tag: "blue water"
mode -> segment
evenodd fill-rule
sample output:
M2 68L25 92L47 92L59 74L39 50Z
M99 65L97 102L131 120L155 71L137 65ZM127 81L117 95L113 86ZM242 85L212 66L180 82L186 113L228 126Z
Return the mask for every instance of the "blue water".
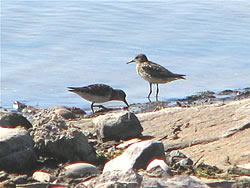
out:
M168 100L172 98L181 98L199 91L210 90L217 91L225 89L236 89L250 86L250 0L224 1L214 0L206 1L142 1L65 1L53 0L37 1L3 0L1 7L1 98L0 107L12 109L12 104L16 99L29 105L37 105L44 108L58 105L75 106L88 109L90 104L73 93L67 91L67 86L83 86L95 83L105 83L115 88L123 89L127 94L128 103L146 102L149 89L148 83L137 75L135 69L135 64L125 64L139 53L145 53L149 59L164 66L173 72L187 75L187 79L173 82L165 85L160 85L160 100ZM112 102L107 105L124 104L117 102Z

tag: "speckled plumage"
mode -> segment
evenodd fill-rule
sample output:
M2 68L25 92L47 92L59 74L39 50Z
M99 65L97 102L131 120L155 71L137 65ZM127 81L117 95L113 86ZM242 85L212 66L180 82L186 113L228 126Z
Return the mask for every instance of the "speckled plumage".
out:
M116 89L114 89L111 87L107 85L103 84L94 84L83 87L68 87L70 92L73 92L77 94L83 98L93 103L91 105L92 112L94 112L93 107L94 107L94 103L104 103L109 101L116 100L122 101L128 106L129 106L125 98L126 98L126 95L124 91Z
M166 83L179 79L185 79L184 77L185 75L180 74L176 74L171 72L162 66L156 63L149 61L148 61L147 57L143 54L139 54L131 61L127 63L130 63L135 62L136 64L136 70L139 75L145 80L149 82L150 86L150 91L148 97L149 99L152 92L152 84L156 84L157 86L156 98L158 98L159 89L158 84L162 84Z

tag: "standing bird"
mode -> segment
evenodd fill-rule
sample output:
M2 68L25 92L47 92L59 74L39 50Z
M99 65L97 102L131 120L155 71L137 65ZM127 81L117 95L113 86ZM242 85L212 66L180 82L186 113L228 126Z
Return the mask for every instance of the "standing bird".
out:
M136 70L139 75L145 80L149 82L150 87L150 91L148 96L149 102L150 100L150 96L152 92L152 84L156 84L157 86L156 96L156 100L158 100L158 96L159 90L158 84L162 84L166 83L179 79L186 79L183 77L187 75L177 74L175 74L171 72L162 66L153 62L149 61L148 60L145 54L138 54L134 59L126 63L128 64L134 62L136 63Z
M105 108L101 105L94 105L94 103L104 103L109 101L116 100L123 101L129 108L129 105L126 100L126 95L124 91L116 89L114 89L111 87L107 85L103 84L92 84L94 85L89 85L85 87L68 87L70 90L67 91L73 92L77 94L83 98L91 102L92 102L91 107L92 112L94 113L94 111L93 107L100 107Z

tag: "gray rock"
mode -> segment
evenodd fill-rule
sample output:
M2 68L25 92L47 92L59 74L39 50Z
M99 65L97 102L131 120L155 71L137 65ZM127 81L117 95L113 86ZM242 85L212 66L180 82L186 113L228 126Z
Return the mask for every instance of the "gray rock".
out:
M210 187L215 188L232 188L232 185L237 181L233 180L229 180L213 179L207 179L202 181L205 183Z
M167 155L167 159L168 163L172 165L175 164L181 160L184 159L188 158L187 156L178 150L174 150L176 151L172 151Z
M36 151L39 156L47 157L51 157L56 159L60 161L84 161L93 162L96 158L96 154L94 148L88 143L88 139L81 130L71 127L64 127L62 130L63 124L58 125L50 123L46 124L39 128L35 128L30 132L33 137Z
M11 171L22 171L29 170L34 164L36 160L36 155L34 150L32 137L29 134L25 129L19 128L10 129L8 128L0 128L0 169L3 169Z
M8 177L8 173L7 173L4 171L0 171L0 182L1 182L5 181Z
M56 114L53 110L49 109L44 109L46 110L41 110L33 116L32 120L33 124L33 128L30 130L30 134L32 135L36 152L38 156L53 158L57 160L62 162L69 161L81 161L94 162L96 159L96 154L94 149L88 142L88 138L79 127L74 126L71 122L64 120L60 115Z
M181 167L182 169L186 169L192 167L193 163L193 161L184 154L181 152L177 150L170 152L167 156L167 160L169 164L174 165L176 166L174 167Z
M32 127L32 124L24 117L20 114L12 112L9 112L3 115L1 115L0 124L0 125L4 125L2 126L12 128L19 126L20 126L24 127L28 129Z
M189 177L191 176L183 175L178 175L171 178L170 178L165 181L161 181L161 183L159 187L166 187L183 188L187 188L185 187L192 188L209 188L206 184L201 182L202 181L194 180L196 179Z
M99 171L96 166L95 166L91 164L82 162L80 162L76 163L70 164L64 167L62 171L61 171L59 176L61 177L76 178L83 177L89 175L95 175L99 173Z
M250 182L249 177L248 179L242 180L235 182L232 186L232 188L245 188L250 187Z
M11 181L12 181L16 184L22 184L27 182L28 176L29 175L18 175L18 176L11 179Z
M140 187L162 187L169 178L170 176L158 166L150 170L150 172L148 172L143 175L143 179L141 184L142 186Z
M132 188L139 187L141 183L142 179L142 176L141 176L133 170L132 169L125 172L123 171L116 171L118 170L106 172L97 177L81 184L85 185L83 186L92 187L108 187L113 188L111 187L124 188Z
M127 171L121 171L117 170L113 171L109 171L102 174L85 182L78 184L77 187L81 187L82 186L99 188L100 187L107 187L111 188L115 187L122 188L135 188L139 187L156 188L166 187L173 188L171 187L178 188L209 188L207 185L201 182L197 179L192 178L189 176L183 175L179 176L179 175L171 178L166 176L151 176L147 174L141 175L137 172L131 169Z
M170 169L167 165L164 160L160 159L155 159L151 161L147 167L146 171L143 175L142 186L140 187L158 187L164 184L165 180L166 181L173 175Z
M51 109L51 110L55 112L57 114L66 119L75 119L77 116L71 111L66 107L64 106L58 106Z
M103 171L104 172L116 170L125 171L132 169L145 169L150 161L155 158L166 160L165 159L164 147L161 141L146 140L141 142L130 145L121 155L111 160L105 164Z
M105 141L110 140L115 140L128 139L139 136L143 130L143 129L138 119L135 115L134 113L127 112L124 112L120 113L112 113L100 116L94 119L93 121L95 125L97 134L99 139L101 139Z
M180 161L176 163L176 166L179 166L185 169L188 168L192 167L193 163L193 161L189 158L184 158L186 159L181 159Z

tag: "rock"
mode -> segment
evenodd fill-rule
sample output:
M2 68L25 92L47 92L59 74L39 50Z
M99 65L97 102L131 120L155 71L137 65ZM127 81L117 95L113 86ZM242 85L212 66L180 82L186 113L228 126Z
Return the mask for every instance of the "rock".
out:
M97 167L91 164L82 162L78 162L76 163L70 164L64 167L59 176L62 177L76 178L83 177L89 175L95 175L99 173Z
M44 171L35 171L32 176L33 179L40 182L53 182L56 178L49 173Z
M50 110L46 109L47 110L40 110L33 118L33 127L30 132L33 138L37 155L44 157L52 158L62 162L71 161L69 162L78 161L94 162L96 159L96 154L94 149L88 142L88 138L81 129L75 126L70 121L66 121L59 115Z
M0 171L0 182L1 182L5 181L8 177L8 174L4 171Z
M134 139L130 139L123 142L116 146L117 149L124 149L133 144L139 142L143 140L138 138L132 138Z
M170 165L173 165L177 163L183 159L189 158L187 156L178 150L177 150L170 152L167 156L167 160Z
M164 138L160 141L164 142L165 151L179 150L183 152L194 161L202 161L207 164L214 165L226 171L231 164L238 165L248 163L250 155L249 152L249 137L250 131L249 127L250 119L250 106L249 108L250 98L240 100L228 102L219 102L215 104L211 104L192 106L188 108L182 107L170 107L157 111L145 113L140 113L136 114L144 129L143 134L146 135L151 135L158 139ZM173 128L179 125L181 131L177 132L179 138L174 140L166 139L172 132ZM240 145L238 142L240 139Z
M220 92L219 91L218 95L226 95L237 94L237 91L229 90L224 90Z
M31 132L31 136L32 134L35 144L35 148L38 155L45 157L51 157L60 161L84 161L93 162L96 158L96 154L93 147L88 143L88 139L81 130L71 127L65 127L65 130L57 127L62 125L50 124L46 124L39 128L34 128Z
M71 111L66 107L62 106L60 106L50 109L52 110L57 114L66 119L75 119L77 116Z
M97 177L90 180L86 182L82 183L84 185L88 187L116 187L120 188L124 187L132 188L139 187L141 183L142 179L142 176L141 176L133 170L131 169L126 172L117 170L113 171L106 172Z
M203 183L200 181L190 177L191 176L183 175L178 175L171 178L167 179L167 181L161 181L161 187L170 187L187 188L185 187L192 188L210 188L204 183Z
M229 167L227 171L229 174L237 174L241 176L248 175L250 175L250 171L249 164L247 165L240 165Z
M34 164L36 160L36 155L34 150L32 137L29 134L25 129L19 128L10 129L10 128L0 128L0 169L4 169L10 171L22 171L29 170Z
M125 171L132 169L145 169L150 161L155 158L161 159L165 160L165 156L163 144L159 141L147 140L141 142L130 145L121 155L111 160L105 164L103 171L104 173L108 171L118 170Z
M146 171L143 176L142 187L160 187L158 186L164 184L163 182L167 181L169 178L170 177L173 175L170 169L167 165L164 160L160 159L155 159L151 161L147 167Z
M112 113L100 116L94 119L93 121L95 125L97 134L99 139L101 139L105 141L110 140L115 140L128 139L139 136L143 130L142 126L137 118L134 113L127 112L123 112L121 113Z
M176 163L176 166L179 166L185 169L192 167L193 163L193 162L190 158L187 158L183 159Z
M32 127L32 124L24 117L20 114L12 112L9 112L3 115L1 115L0 124L4 126L4 127L13 128L19 126L21 126L28 129Z
M213 179L205 179L204 181L204 179L201 181L210 187L213 188L231 188L232 186L235 182L235 180L229 180ZM199 178L197 178L192 176L192 178L197 179Z
M16 184L22 184L27 182L28 176L29 175L19 175L16 177L11 179L11 181L12 181Z
M73 113L78 115L82 115L81 116L86 114L87 113L83 110L79 108L75 107L69 107L71 108L65 107Z
M167 180L169 179L170 175L170 174L162 169L161 168L160 166L156 166L146 173L144 173L142 183L141 182L142 186L140 187L158 187L164 185Z
M244 181L242 182L237 182L232 185L232 188L245 188L250 187L250 181Z
M164 160L160 159L153 159L148 165L146 169L147 171L151 171L158 167L160 167L160 169L161 169L165 172L169 174L169 176L172 176L172 174L171 170L165 162Z

